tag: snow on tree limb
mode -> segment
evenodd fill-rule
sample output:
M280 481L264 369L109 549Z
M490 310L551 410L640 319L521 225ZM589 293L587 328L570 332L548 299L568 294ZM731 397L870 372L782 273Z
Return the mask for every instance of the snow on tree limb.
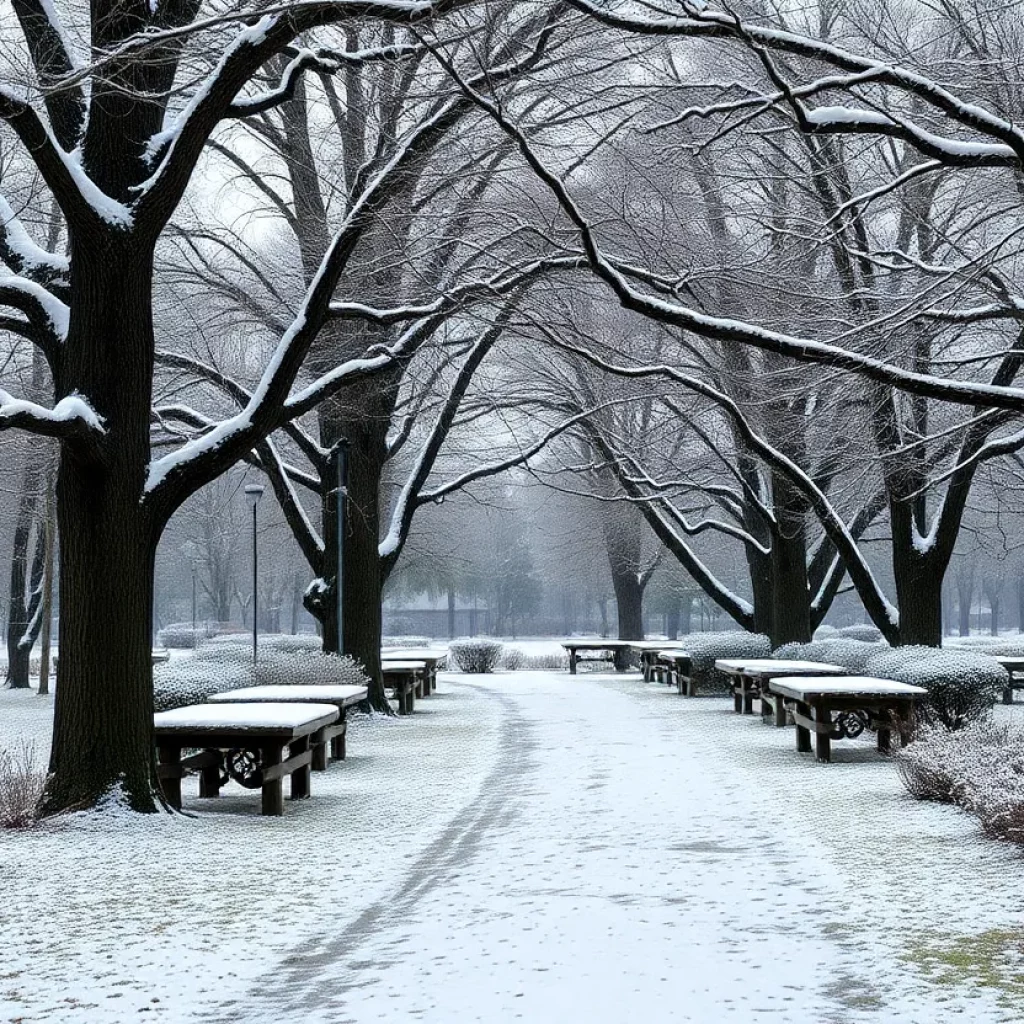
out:
M0 429L21 429L31 433L69 440L89 440L96 443L105 432L103 422L85 398L76 394L64 397L51 410L30 401L15 398L0 388Z
M527 163L558 201L563 211L579 231L591 270L610 287L622 306L662 323L681 328L715 340L740 343L797 360L849 371L906 392L956 404L979 405L1024 412L1024 389L972 382L957 381L908 370L884 360L864 355L832 343L790 335L732 318L715 316L637 290L604 252L589 221L571 195L560 177L539 158L523 131L514 124L499 105L481 94L462 78L451 64L438 56L451 76L517 145Z

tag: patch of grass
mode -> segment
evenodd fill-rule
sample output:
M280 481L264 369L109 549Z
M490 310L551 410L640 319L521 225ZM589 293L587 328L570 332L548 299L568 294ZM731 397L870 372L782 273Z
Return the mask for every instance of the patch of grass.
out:
M1024 1003L1024 928L991 929L972 935L955 936L921 935L910 941L901 959L921 970L929 982L942 988L961 989L965 985L991 990L996 996L1000 1005L1006 1008L1019 1007Z

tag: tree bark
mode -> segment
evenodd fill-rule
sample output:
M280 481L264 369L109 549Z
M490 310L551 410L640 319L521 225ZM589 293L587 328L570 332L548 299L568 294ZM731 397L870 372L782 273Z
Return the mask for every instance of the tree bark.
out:
M21 486L13 536L9 592L9 609L6 640L8 657L7 672L7 685L12 688L27 689L29 685L31 648L35 638L31 629L40 596L35 587L36 565L42 567L40 538L36 529L34 553L32 543L38 508L38 491L41 479L38 462L28 455L21 477Z
M772 610L769 636L773 649L787 643L805 643L811 640L811 613L807 571L807 554L805 521L808 510L806 502L787 477L780 473L773 473L772 482L774 504L777 526L772 540L771 557Z
M130 806L139 811L155 811L157 786L153 747L153 706L151 648L155 548L159 532L150 510L139 501L148 474L153 347L151 297L152 257L139 246L119 259L117 245L91 245L72 239L72 264L75 268L73 316L56 393L86 395L103 419L105 432L100 453L84 452L68 442L62 448L56 494L60 552L61 605L56 700L49 784L45 804L49 812L90 805L111 790L120 788Z

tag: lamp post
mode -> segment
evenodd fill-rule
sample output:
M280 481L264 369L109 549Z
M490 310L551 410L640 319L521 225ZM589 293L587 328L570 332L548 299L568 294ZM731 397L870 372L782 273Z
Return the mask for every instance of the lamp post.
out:
M342 437L333 449L336 466L337 496L336 506L337 512L337 542L336 546L337 568L335 587L338 640L338 654L345 654L344 633L344 602L343 597L344 563L345 509L347 493L348 463L348 441Z
M252 571L253 593L252 619L253 637L253 661L255 666L257 660L258 638L258 555L257 532L257 508L265 489L262 484L247 484L243 489L252 509Z

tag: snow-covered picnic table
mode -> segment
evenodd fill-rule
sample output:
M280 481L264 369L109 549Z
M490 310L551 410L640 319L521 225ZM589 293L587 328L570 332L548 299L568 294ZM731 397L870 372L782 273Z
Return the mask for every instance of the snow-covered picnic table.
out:
M321 741L322 730L337 721L340 711L333 704L312 703L212 703L190 706L154 714L154 728L159 760L158 773L165 797L173 807L181 807L181 780L188 768L200 770L200 797L218 797L224 770L247 788L262 788L262 814L283 815L283 777L291 775L290 792L292 800L310 796L310 768L314 744ZM183 758L182 749L198 748L199 753Z
M569 658L569 674L576 674L578 664L582 661L605 661L612 662L619 671L624 670L625 664L623 657L628 650L635 646L635 641L604 639L591 639L569 640L562 642L561 646L567 651ZM596 652L593 657L582 658L578 655L580 651Z
M658 672L657 668L658 662L658 656L661 651L674 650L683 650L682 645L670 640L652 640L648 641L630 641L630 648L638 652L640 659L641 672L645 682L658 681L665 681Z
M382 661L382 675L385 687L393 689L398 703L398 714L403 715L412 713L415 706L415 698L425 696L429 682L426 662L421 659L402 659L390 661Z
M344 760L346 756L347 709L367 699L368 692L367 687L355 685L267 685L241 688L212 695L207 699L214 703L279 703L332 704L339 710L338 721L324 728L313 747L312 770L317 771L326 770L328 743L332 760Z
M1008 676L1007 681L1003 688L1003 704L1013 704L1013 691L1024 688L1024 656L995 656L995 660L1007 671Z
M386 665L409 660L421 661L425 664L424 687L424 694L428 695L432 692L436 691L437 685L436 681L438 664L446 659L448 654L447 649L437 648L392 648L382 649L381 656L382 662Z
M692 675L692 661L690 653L681 647L663 647L656 653L651 677L656 681L674 685L680 695L695 696L696 693Z
M896 681L863 676L799 676L787 678L769 677L769 688L777 695L795 702L793 715L796 726L796 748L798 752L811 752L811 732L815 733L815 753L818 761L827 762L831 760L831 741L859 736L866 728L876 729L878 750L885 752L890 748L890 732L895 729L904 743L909 732L914 703L928 693L925 689Z
M786 713L783 700L772 692L768 680L774 677L780 678L796 676L839 676L847 674L848 670L840 666L796 659L744 658L717 659L715 669L733 679L734 710L738 713L753 714L753 699L760 699L763 720L772 711L776 726L784 726L786 722Z

